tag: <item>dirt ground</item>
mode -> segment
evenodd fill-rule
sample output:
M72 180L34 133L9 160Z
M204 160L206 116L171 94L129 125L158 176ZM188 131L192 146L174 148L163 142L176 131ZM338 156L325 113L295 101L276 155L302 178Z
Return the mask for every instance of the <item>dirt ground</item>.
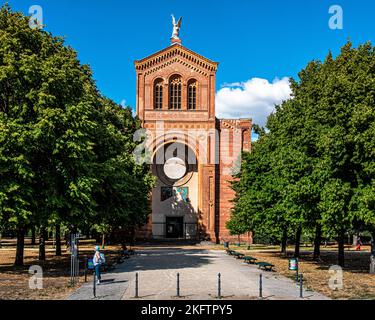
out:
M299 260L299 272L303 274L304 282L306 287L323 294L333 299L375 299L375 274L369 274L369 269L370 253L369 248L364 248L365 251L357 252L352 248L345 250L345 267L343 270L343 288L335 291L329 288L329 280L333 274L328 271L330 267L337 264L337 247L322 249L320 262L313 261L312 252L312 248L302 249L301 256ZM296 271L288 271L289 259L293 257L293 251L289 250L287 255L283 255L274 250L251 250L237 249L239 251L258 259L258 261L265 261L274 264L277 272L285 276L295 279ZM235 246L230 249L236 250Z
M13 267L15 256L15 248L6 246L0 249L0 300L59 300L64 299L85 282L83 269L84 261L86 255L90 257L93 255L93 245L88 246L80 246L80 276L75 287L70 285L70 253L65 251L65 246L62 247L62 257L55 257L53 246L47 246L46 255L46 262L42 265L38 260L38 251L37 247L28 246L25 249L24 267ZM40 265L43 269L43 289L29 289L29 280L31 276L28 271L31 265ZM117 255L116 250L120 250L120 246L107 246L104 251L107 262L112 263ZM88 281L93 278L90 273Z

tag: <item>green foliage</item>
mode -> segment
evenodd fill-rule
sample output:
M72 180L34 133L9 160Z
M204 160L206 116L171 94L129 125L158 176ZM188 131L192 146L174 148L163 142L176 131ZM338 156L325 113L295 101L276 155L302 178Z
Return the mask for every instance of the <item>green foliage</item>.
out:
M131 227L144 223L150 210L148 198L154 181L147 166L136 165L131 153L135 147L133 135L140 125L132 116L130 109L125 109L102 97L95 86L90 67L80 64L75 50L64 45L63 39L37 29L31 29L28 24L28 18L19 13L13 13L8 5L0 8L0 219L2 226L15 229L32 225L43 226L62 224L73 230L93 225L104 226L108 229L121 226Z
M233 187L237 195L231 221L227 226L234 230L244 227L257 233L276 236L280 239L282 230L288 229L289 235L298 225L312 233L317 225L322 225L325 235L342 235L342 232L358 229L373 231L375 227L375 71L375 50L369 42L354 49L349 41L342 49L340 54L335 60L330 53L324 62L312 61L299 74L299 81L291 80L292 98L276 108L275 112L269 116L266 129L255 127L260 134L259 140L253 143L252 152L244 157L239 180Z
M95 191L95 198L100 219L108 231L117 226L136 227L145 224L150 213L149 198L151 188L155 182L154 177L150 174L148 165L140 165L136 164L132 153L136 146L132 139L134 132L141 127L133 118L130 109L122 109L109 100L105 100L101 131L97 131L97 138L96 151L100 158L97 170L99 182ZM110 155L110 157L104 159L103 155Z

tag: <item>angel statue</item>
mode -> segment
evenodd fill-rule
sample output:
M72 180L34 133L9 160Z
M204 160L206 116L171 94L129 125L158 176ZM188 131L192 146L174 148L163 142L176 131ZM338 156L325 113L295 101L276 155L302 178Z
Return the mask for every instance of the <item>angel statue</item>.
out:
M173 30L172 37L174 39L179 39L179 31L181 27L182 18L181 16L176 24L176 21L174 16L173 14L171 15L172 17Z

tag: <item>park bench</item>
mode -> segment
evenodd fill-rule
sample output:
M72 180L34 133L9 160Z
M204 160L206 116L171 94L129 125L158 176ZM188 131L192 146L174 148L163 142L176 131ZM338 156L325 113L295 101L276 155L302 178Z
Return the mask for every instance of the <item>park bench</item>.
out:
M226 252L228 255L232 255L236 252L233 250L227 249Z
M120 252L120 256L121 254L123 258L126 259L130 258L130 255L129 250L121 250Z
M246 263L250 264L254 264L257 259L253 257L249 256L246 256L243 258Z
M126 258L121 255L117 255L115 258L116 265L117 264L121 264L125 261L123 260Z
M233 255L234 257L235 255L236 259L242 259L245 255L241 253L237 252L234 252Z
M272 269L274 266L274 265L267 262L258 262L256 263L258 266L258 268L261 268L265 270L266 271L272 271Z

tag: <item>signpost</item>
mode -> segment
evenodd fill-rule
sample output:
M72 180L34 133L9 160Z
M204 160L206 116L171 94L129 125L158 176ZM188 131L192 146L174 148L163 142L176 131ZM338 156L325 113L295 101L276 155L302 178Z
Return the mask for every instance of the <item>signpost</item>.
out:
M71 278L70 282L73 287L76 283L76 279L79 275L79 263L78 244L79 234L71 234L70 237L70 243L71 259L71 263L70 274Z

